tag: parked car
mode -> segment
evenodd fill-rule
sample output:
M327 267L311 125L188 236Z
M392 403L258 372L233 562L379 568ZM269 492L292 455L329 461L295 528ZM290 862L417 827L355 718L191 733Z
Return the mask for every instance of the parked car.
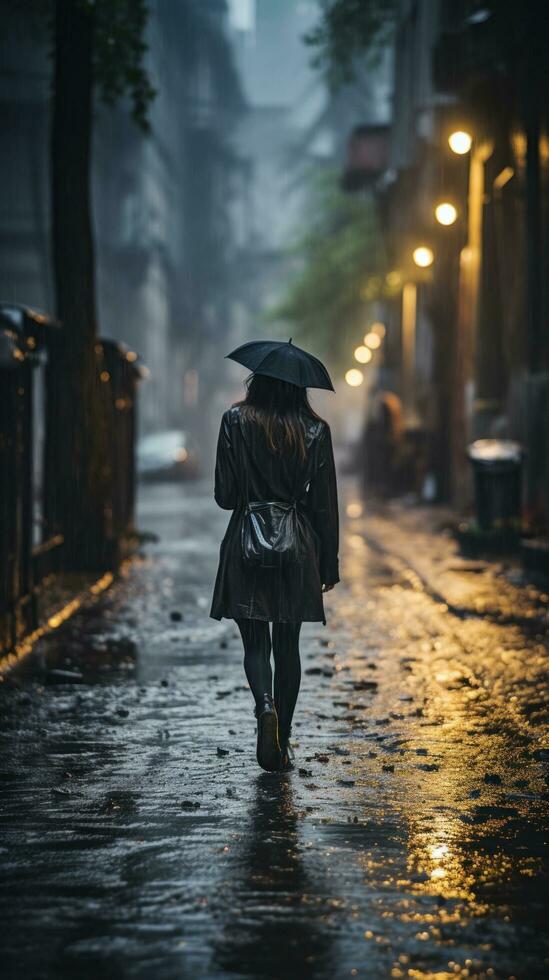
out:
M191 446L188 434L181 430L168 430L147 435L140 439L137 446L137 472L140 479L147 480L163 480L192 479L198 475L198 461L196 453Z

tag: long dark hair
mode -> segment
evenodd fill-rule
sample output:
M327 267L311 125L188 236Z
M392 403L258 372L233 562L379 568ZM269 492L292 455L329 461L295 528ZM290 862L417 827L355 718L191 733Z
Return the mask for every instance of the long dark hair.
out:
M319 416L315 413L308 400L307 389L265 375L253 374L246 379L247 396L240 404L246 416L257 422L264 430L269 451L279 454L297 454L302 460L306 458L305 423L307 419L320 420Z

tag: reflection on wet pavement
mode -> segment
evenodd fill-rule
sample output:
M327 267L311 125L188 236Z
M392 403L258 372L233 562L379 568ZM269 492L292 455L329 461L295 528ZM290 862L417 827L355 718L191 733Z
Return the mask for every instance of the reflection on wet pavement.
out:
M295 772L282 776L263 775L255 766L252 710L234 624L208 620L210 589L226 515L216 511L203 485L154 486L141 499L140 525L160 538L90 613L76 617L41 644L2 687L2 896L6 977L296 977L535 978L549 975L544 837L547 808L547 643L544 635L484 619L456 617L420 587L416 579L367 545L368 518L349 521L344 534L344 585L329 595L329 627L304 627L303 686L294 730L297 744Z

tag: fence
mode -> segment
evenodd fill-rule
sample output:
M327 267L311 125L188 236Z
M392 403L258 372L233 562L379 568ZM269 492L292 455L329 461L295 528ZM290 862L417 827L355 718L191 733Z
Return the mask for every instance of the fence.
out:
M44 515L44 480L46 447L55 433L48 433L47 390L45 376L47 359L52 356L55 335L61 328L54 318L23 306L0 303L0 657L13 648L38 625L40 595L52 575L68 570L61 533L47 525ZM111 476L112 542L109 551L115 557L118 553L117 543L133 528L135 489L135 447L137 383L146 371L137 364L137 355L115 341L102 339L96 347L97 363L103 381L109 419L109 446Z

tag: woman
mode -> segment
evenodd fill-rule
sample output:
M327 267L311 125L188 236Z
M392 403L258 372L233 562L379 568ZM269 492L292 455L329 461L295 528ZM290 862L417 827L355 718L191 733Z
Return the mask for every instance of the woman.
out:
M211 613L214 619L235 618L240 630L245 652L244 667L255 701L257 724L257 757L259 765L268 771L290 768L292 753L290 745L291 724L301 679L299 636L302 621L325 621L322 593L331 590L338 581L338 514L335 470L329 425L311 409L305 387L256 372L247 381L247 398L224 413L219 434L215 479L215 498L219 506L233 511L222 545ZM271 666L271 645L274 659L274 690Z

